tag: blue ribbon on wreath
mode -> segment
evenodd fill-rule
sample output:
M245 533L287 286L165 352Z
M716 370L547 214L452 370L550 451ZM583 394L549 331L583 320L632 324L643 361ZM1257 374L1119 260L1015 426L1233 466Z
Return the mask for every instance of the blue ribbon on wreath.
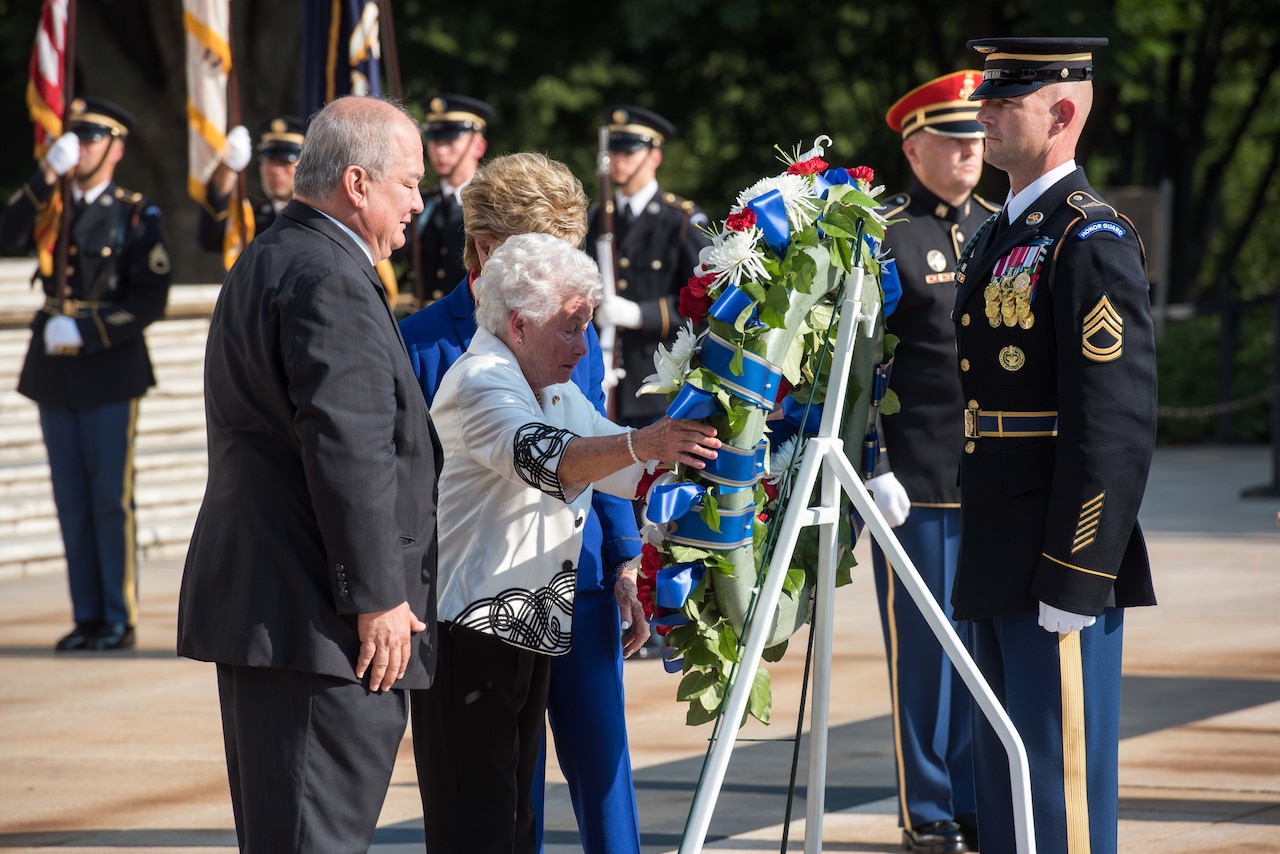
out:
M780 191L771 190L748 202L746 206L756 213L756 224L760 229L767 245L779 258L784 257L790 241L791 232L784 199Z
M686 419L701 420L720 414L723 410L719 402L713 394L689 383L685 383L666 409L666 415L673 419Z

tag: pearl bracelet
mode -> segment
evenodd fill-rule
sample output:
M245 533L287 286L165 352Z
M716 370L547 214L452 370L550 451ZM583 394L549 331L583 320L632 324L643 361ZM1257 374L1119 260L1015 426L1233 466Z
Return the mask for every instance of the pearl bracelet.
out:
M644 463L638 456L635 450L632 436L633 430L632 428L628 428L626 435L627 448L633 460L636 464L643 465Z

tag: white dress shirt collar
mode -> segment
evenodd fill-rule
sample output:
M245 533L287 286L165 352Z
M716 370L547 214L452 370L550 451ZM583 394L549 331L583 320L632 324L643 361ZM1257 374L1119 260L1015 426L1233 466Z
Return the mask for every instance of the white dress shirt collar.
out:
M629 207L633 218L638 218L643 212L646 206L658 192L659 186L655 178L647 184L636 193L629 197L617 192L617 210L620 212Z
M1075 160L1071 159L1041 176L1026 187L1021 192L1014 194L1010 191L1007 197L1004 209L1008 217L1006 224L1011 224L1022 216L1042 194L1063 178L1075 171L1076 167Z
M354 240L364 253L368 259L371 266L375 265L375 263L371 249L366 242L348 227L331 216L322 210L316 209L324 216L331 221Z

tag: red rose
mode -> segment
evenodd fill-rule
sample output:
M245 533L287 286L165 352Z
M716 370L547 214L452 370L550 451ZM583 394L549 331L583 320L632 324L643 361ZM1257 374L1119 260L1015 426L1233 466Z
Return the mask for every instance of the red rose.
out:
M780 494L780 489L776 478L769 478L760 480L761 485L767 496L769 503L775 502Z
M715 276L711 275L691 277L685 287L681 289L679 297L678 310L681 315L699 322L706 317L714 300L707 295L707 289L715 280Z
M664 625L654 625L653 630L661 637L666 637L676 626Z
M654 546L646 543L642 547L642 556L641 567L636 579L637 589L637 595L647 619L652 620L657 609L656 604L656 587L657 573L662 565L662 559Z
M859 166L848 170L850 177L860 182L870 185L874 182L874 172L870 167L864 166Z
M775 406L780 405L784 398L789 395L793 388L792 384L784 378L782 378L780 384L778 393L775 398Z
M664 467L658 466L651 472L646 471L642 476L638 484L635 498L638 502L646 500L647 494L653 483L657 478L670 470Z
M787 174L798 175L810 175L826 171L830 166L819 157L815 157L808 160L791 164L787 170Z
M725 222L726 229L731 231L744 232L755 226L757 220L755 211L750 208L744 208L742 211L729 215Z

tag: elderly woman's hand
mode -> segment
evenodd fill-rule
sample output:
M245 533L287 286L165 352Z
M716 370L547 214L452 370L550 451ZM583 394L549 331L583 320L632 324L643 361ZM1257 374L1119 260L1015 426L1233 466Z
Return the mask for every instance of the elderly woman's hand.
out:
M635 431L632 437L637 454L641 459L680 463L699 469L705 468L705 461L717 458L717 450L722 444L713 428L703 422L691 420L675 420L663 415L657 422Z
M614 587L614 592L620 613L622 630L626 632L623 636L623 658L629 657L641 648L649 638L651 630L638 597L637 578L638 567L629 564L619 569Z

